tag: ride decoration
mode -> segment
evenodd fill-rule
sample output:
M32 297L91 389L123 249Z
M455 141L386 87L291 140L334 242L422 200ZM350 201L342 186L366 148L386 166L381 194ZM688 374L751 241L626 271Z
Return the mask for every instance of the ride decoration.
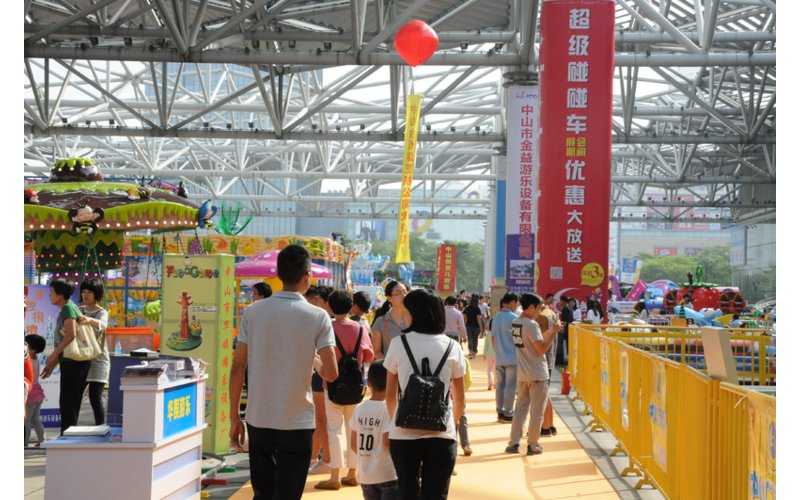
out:
M416 19L406 22L396 33L394 40L394 47L404 62L413 67L422 64L430 58L437 49L439 44L439 38L435 31L426 22Z
M241 206L238 205L234 208L228 207L227 208L223 202L220 209L220 215L217 226L215 229L218 233L230 236L235 236L242 232L249 224L252 221L253 217L252 215L242 222L239 221L241 210Z
M26 184L24 190L24 228L37 254L36 268L41 272L61 272L90 269L99 271L121 267L125 231L148 229L160 231L190 229L199 226L198 207L186 199L166 190L129 183L104 181L101 173L89 158L70 158L57 161L51 170L48 182Z
M683 283L681 289L671 290L664 295L664 306L668 309L674 309L682 302L685 297L689 298L694 310L711 309L718 309L726 314L741 313L745 308L747 304L739 290L733 287L722 287L713 283L704 282L704 270L703 266L698 266L693 273L687 273L688 281Z

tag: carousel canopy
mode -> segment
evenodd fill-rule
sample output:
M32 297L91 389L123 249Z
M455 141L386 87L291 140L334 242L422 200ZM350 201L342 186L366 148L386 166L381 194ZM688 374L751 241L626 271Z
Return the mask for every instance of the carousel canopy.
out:
M236 264L235 276L238 278L271 278L277 276L277 263L278 251L269 251L254 256ZM312 278L321 279L328 279L332 277L331 271L327 267L312 263L311 270Z

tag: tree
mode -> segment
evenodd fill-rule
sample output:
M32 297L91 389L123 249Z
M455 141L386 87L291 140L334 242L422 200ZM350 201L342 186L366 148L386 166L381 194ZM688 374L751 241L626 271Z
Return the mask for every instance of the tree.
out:
M638 258L642 261L641 279L647 282L659 279L668 279L680 284L687 281L687 273L695 274L698 265L703 266L704 272L703 281L717 284L721 286L730 285L732 281L732 272L730 264L730 252L728 247L714 247L703 250L698 256L654 256L646 254L640 254Z
M473 243L454 241L447 241L446 243L455 245L457 249L457 288L477 292L483 291L484 245L481 243ZM410 241L411 256L415 264L415 268L419 270L436 270L439 243L422 237L416 234L410 234ZM396 241L392 240L378 240L372 242L372 248L371 253L378 255L390 255L391 263L388 269L396 272L397 267L394 263Z

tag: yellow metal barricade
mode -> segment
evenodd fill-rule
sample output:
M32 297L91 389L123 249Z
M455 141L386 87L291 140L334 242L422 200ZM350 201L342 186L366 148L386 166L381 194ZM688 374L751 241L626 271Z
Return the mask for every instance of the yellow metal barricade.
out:
M620 327L600 327L573 323L569 330L569 365L572 386L591 412L593 429L606 429L614 435L634 466L644 477L637 487L650 482L671 499L745 499L755 487L760 493L760 498L775 498L775 398L741 387L713 380L690 364L698 349L699 332L666 328L621 331ZM742 341L739 350L750 349L760 364L738 372L745 382L758 382L770 376L770 357L765 354L770 339L760 332L732 330L732 338ZM673 353L670 360L665 353Z

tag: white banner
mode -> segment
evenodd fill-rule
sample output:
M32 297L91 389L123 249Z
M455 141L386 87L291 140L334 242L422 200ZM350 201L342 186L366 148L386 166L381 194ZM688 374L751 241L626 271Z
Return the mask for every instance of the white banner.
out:
M507 150L506 235L528 235L536 233L539 166L539 136L540 132L539 115L540 102L538 86L508 86L507 91Z

